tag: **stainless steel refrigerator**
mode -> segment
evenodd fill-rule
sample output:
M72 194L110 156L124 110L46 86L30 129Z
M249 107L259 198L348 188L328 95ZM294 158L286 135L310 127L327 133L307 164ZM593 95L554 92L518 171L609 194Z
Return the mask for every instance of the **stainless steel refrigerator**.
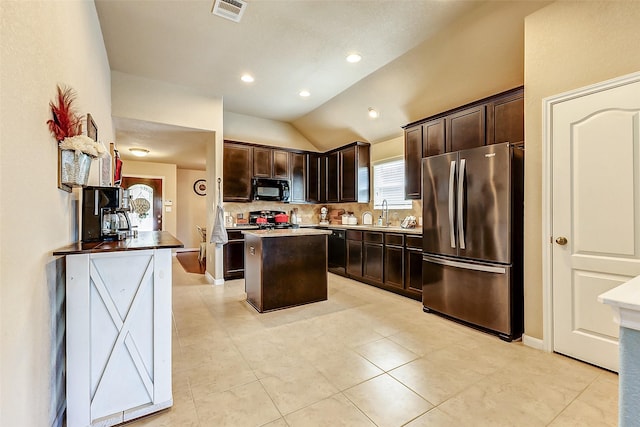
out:
M508 341L519 338L523 331L523 192L524 148L522 144L502 143L425 158L422 162L423 190L423 304L425 312L434 312L496 334L501 338Z

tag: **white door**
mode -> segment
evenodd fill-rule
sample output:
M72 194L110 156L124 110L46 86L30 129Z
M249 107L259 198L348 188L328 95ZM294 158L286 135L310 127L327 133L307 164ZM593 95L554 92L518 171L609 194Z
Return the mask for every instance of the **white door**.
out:
M553 350L614 371L618 370L618 326L614 321L612 308L597 302L598 295L640 274L640 75L635 75L635 79L624 78L615 83L607 82L568 95L551 106L550 121L552 192L551 200L552 252Z

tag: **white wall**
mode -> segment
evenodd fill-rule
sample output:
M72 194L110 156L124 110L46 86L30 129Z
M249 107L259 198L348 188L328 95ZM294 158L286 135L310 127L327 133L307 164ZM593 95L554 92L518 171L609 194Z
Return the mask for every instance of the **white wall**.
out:
M207 161L206 178L208 183L216 182L217 177L222 177L223 159L223 104L221 98L206 95L197 90L114 71L112 75L112 110L113 116L212 131L211 140L207 145ZM216 249L215 245L209 245L207 251L207 268L208 278L212 278L223 284L222 253L221 248ZM214 213L213 203L217 197L217 188L210 185L207 195L207 229L213 229Z
M163 178L163 231L169 232L175 237L177 234L177 210L180 208L176 205L177 195L177 165L170 164L125 160L122 166L122 172L123 176L148 178ZM167 212L164 203L166 201L174 202L170 212Z
M109 66L94 3L90 1L16 1L0 1L0 136L0 297L0 426L38 427L60 425L62 420L55 418L65 403L64 374L64 312L63 263L51 255L52 251L77 240L77 193L67 193L57 188L57 145L44 123L50 118L49 102L55 97L56 84L67 84L76 90L78 112L91 112L98 127L101 140L111 143L114 135L112 128ZM93 162L90 184L97 184L97 162Z
M400 136L392 139L377 143L371 145L370 154L370 160L372 164L377 161L395 157L400 157L404 156L404 136Z
M225 112L224 117L224 139L251 143L312 151L318 151L318 149L301 134L289 123L233 113Z
M178 169L177 172L177 232L176 237L183 242L185 248L198 249L200 242L200 236L195 226L206 226L207 220L207 209L206 198L195 193L193 189L194 183L200 179L206 179L206 171L184 169ZM209 188L216 184L207 182L207 192L209 192Z
M543 338L542 263L542 99L560 93L640 70L640 2L607 1L597 2L566 2L561 0L527 17L525 23L525 135L526 145L525 168L525 333L530 337Z

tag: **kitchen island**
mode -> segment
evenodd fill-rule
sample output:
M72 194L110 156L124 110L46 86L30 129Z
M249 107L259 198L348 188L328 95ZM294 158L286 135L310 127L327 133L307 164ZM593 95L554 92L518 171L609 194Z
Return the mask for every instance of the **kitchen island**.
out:
M75 243L54 251L54 256L65 256L66 274L66 358L67 426L109 426L122 423L172 406L171 369L171 285L172 269L171 249L183 247L182 243L166 232L140 232L137 238L115 241Z
M247 296L247 302L260 312L275 310L320 301L327 299L327 236L332 233L328 230L321 230L310 228L295 228L291 229L263 230L243 230L245 241L245 285Z

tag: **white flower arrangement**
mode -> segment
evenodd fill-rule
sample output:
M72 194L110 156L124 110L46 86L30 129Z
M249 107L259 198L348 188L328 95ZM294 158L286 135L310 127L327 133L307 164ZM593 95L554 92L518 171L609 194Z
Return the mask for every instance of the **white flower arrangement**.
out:
M81 152L88 155L93 159L105 156L106 150L102 143L97 142L85 135L77 135L64 138L59 144L60 149L74 150L77 152Z

